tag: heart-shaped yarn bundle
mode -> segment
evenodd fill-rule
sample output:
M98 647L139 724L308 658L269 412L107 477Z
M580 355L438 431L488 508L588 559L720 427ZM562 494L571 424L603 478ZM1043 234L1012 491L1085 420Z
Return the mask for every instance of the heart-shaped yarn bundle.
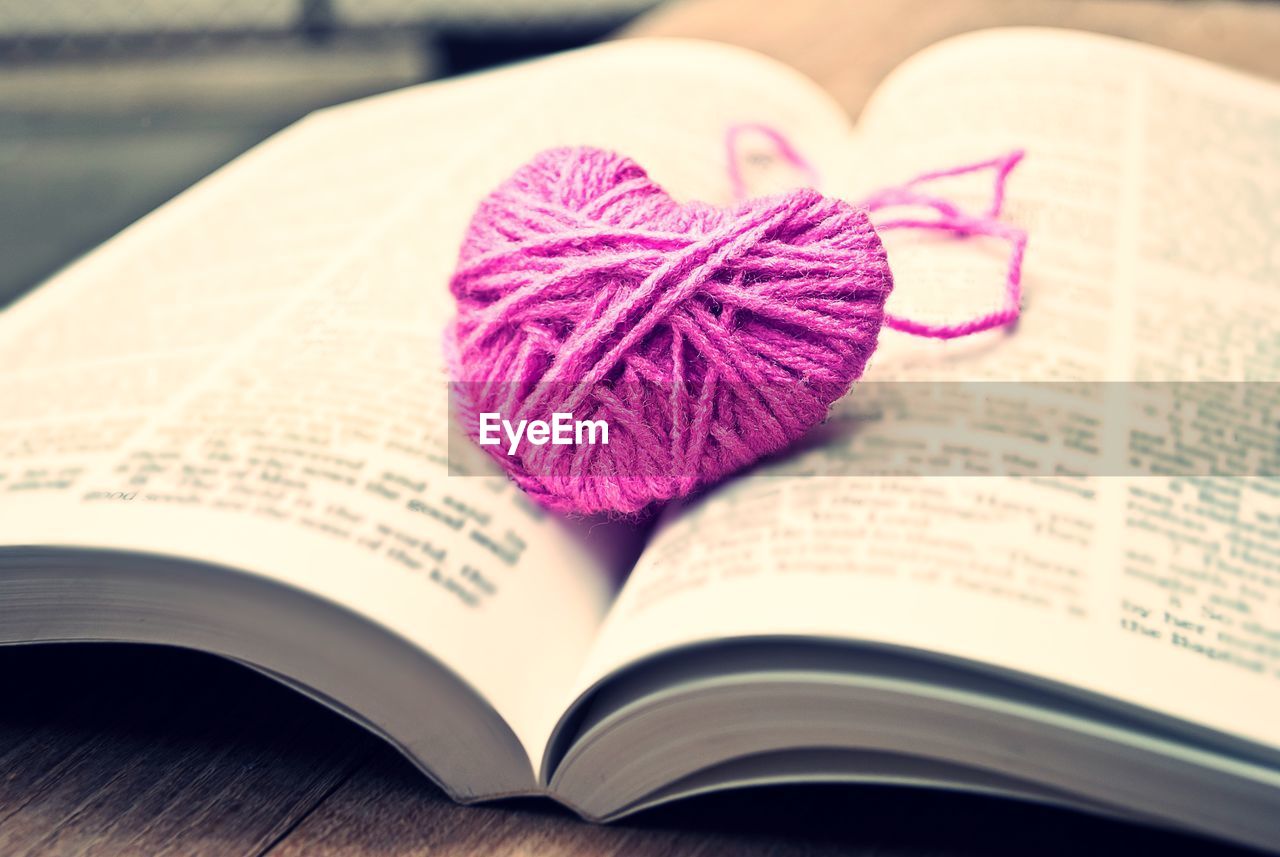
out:
M498 414L513 424L522 419L551 421L555 413L608 424L608 443L524 443L512 452L507 440L484 446L526 492L550 509L566 512L631 514L706 486L790 444L825 418L831 405L860 377L877 343L892 282L887 256L866 209L807 190L745 201L730 209L675 201L630 158L589 147L543 151L483 200L470 225L451 284L458 311L447 337L455 406L467 434L479 440L481 414Z

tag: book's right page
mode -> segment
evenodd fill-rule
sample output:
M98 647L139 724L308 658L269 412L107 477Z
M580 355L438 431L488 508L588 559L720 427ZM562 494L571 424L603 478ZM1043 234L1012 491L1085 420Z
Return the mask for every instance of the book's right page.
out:
M866 110L845 162L823 164L830 192L850 196L921 172L1024 147L1027 159L1011 178L1007 216L1030 231L1023 319L1016 330L952 342L916 340L888 331L864 380L840 406L823 442L728 484L666 519L615 604L582 685L664 648L736 636L787 635L866 641L940 653L1063 683L1275 748L1280 740L1280 489L1275 474L1274 386L1280 362L1280 88L1191 59L1122 40L1062 31L1003 29L942 42L907 62L884 83ZM897 283L890 310L924 318L969 315L988 308L999 292L1007 247L894 233L885 236ZM872 424L864 416L876 396L903 396L904 382L928 382L929 397L963 394L983 410L979 430L953 442L928 432L912 437L909 418ZM916 445L915 468L867 468L902 436ZM972 176L938 189L977 206L991 184ZM1025 382L1037 382L1051 407L1032 407ZM1216 396L1246 403L1232 425ZM1198 382L1183 386L1136 384L1137 380Z

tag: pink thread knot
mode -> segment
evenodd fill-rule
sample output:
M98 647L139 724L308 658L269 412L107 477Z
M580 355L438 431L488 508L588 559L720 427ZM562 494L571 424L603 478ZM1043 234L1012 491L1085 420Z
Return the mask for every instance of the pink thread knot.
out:
M464 240L451 286L458 310L448 338L457 412L467 433L478 438L481 413L500 413L505 420L549 419L554 412L572 413L575 420L606 420L611 429L609 445L526 445L512 456L505 445L485 447L523 489L551 510L631 514L706 486L784 447L816 425L861 374L877 342L892 281L887 258L866 209L807 190L744 201L732 209L674 201L631 160L596 148L563 148L544 152L520 169L480 204Z
M561 148L540 153L483 200L471 221L450 286L458 307L446 339L457 417L520 487L546 507L563 512L633 514L705 487L785 447L826 418L829 408L861 375L884 327L945 340L1013 323L1018 314L1025 232L999 220L1007 178L1022 152L930 174L878 191L856 206L806 189L748 200L735 149L742 132L762 133L816 185L817 173L783 135L763 125L729 129L730 181L741 200L732 209L674 201L631 159L593 148ZM985 235L1007 240L1012 248L1002 308L956 324L934 325L887 315L883 307L894 283L877 229L931 229L962 237ZM608 445L540 443L485 445L481 422L490 414L510 423L551 420L555 414L610 426ZM974 215L923 188L933 180L988 169L996 171L989 210ZM933 212L872 223L871 214L901 207Z

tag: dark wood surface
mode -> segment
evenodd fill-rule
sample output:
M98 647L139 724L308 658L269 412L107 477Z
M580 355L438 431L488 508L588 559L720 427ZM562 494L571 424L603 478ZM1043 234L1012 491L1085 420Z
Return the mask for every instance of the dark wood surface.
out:
M0 855L56 854L77 855L584 855L948 855L1241 854L1205 841L1041 807L981 798L887 788L811 787L754 790L693 800L606 827L587 825L546 802L522 801L482 807L457 807L388 747L320 706L246 669L194 652L126 646L49 646L0 649ZM1004 23L1048 23L1089 28L1141 38L1280 77L1280 7L1240 2L1221 3L1034 0L893 0L886 2L700 0L664 8L633 27L631 34L697 35L744 44L778 56L825 84L854 113L878 78L913 51L950 33Z
M882 788L822 787L765 789L697 799L607 827L586 824L548 802L531 800L476 807L457 806L387 746L333 713L245 668L206 655L173 649L116 645L58 645L0 650L0 855L287 855L299 857L318 855L614 855L630 857L688 854L704 857L831 855L1027 855L1239 853L1207 842L1051 809L982 798Z

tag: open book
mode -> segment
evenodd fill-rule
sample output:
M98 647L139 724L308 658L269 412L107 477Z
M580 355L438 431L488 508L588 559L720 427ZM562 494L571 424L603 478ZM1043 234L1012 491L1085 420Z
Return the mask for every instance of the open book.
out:
M275 676L385 736L459 801L543 793L596 820L712 789L800 780L902 783L1014 796L1280 848L1280 489L1270 476L964 475L807 476L802 461L773 461L661 516L651 528L563 520L539 511L500 476L451 472L441 333L453 310L446 282L474 204L529 157L550 145L594 144L630 155L678 198L729 203L723 134L732 122L780 127L821 172L824 192L850 198L923 171L1023 147L1029 155L1009 184L1008 216L1032 232L1019 329L946 344L885 333L865 379L1120 381L1133 378L1273 382L1280 371L1280 88L1153 48L1069 31L1005 30L963 36L917 54L884 82L856 126L816 85L775 62L725 45L680 41L624 41L482 75L392 93L317 113L281 133L138 223L0 315L0 642L140 641L212 651ZM895 235L885 237L897 280L890 311L928 318L994 301L1005 250ZM764 151L747 154L747 179L762 193L796 180ZM1110 431L1084 454L1125 457L1131 434ZM811 462L847 454L854 438L797 450Z

